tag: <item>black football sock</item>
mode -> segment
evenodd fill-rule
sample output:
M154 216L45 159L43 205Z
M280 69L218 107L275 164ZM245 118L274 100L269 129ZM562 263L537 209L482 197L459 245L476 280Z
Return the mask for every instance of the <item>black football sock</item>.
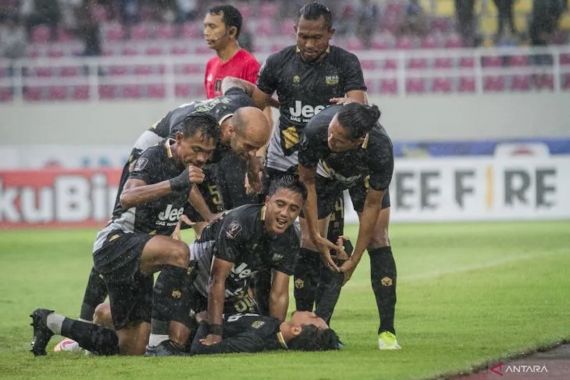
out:
M319 252L313 251L305 248L301 248L295 270L294 279L294 295L296 303L296 310L301 311L313 311L313 309L319 277L320 261L320 256Z
M103 303L107 295L107 288L101 276L92 267L86 287L81 308L80 319L86 321L92 321L94 315L95 309L99 304Z
M378 332L389 331L395 334L394 321L396 298L396 289L397 277L396 266L391 247L382 247L369 250L371 270L371 281L380 317L380 327Z
M271 288L271 273L268 271L260 271L255 275L254 284L254 288L255 298L258 308L260 315L269 315L269 300Z
M108 329L91 323L65 318L61 325L61 335L72 339L77 342L79 346L91 352L101 355L114 355L119 353L118 338L114 330Z
M316 304L315 313L326 321L330 326L330 321L336 305L338 301L340 294L344 277L343 273L338 273L331 270L321 262L319 282L316 293Z
M168 339L170 321L178 321L189 325L189 291L191 279L187 269L171 266L166 266L160 273L154 286L153 293L153 302L151 318L151 334L149 342L149 346L155 346Z

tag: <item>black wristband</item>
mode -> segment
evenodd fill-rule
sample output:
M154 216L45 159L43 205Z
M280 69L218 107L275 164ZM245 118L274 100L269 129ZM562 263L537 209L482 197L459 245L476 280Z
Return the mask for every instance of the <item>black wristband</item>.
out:
M209 334L215 335L222 336L223 330L223 326L220 324L209 324L208 328Z
M169 180L171 189L174 192L188 191L190 187L189 171L187 167L182 173L175 177Z

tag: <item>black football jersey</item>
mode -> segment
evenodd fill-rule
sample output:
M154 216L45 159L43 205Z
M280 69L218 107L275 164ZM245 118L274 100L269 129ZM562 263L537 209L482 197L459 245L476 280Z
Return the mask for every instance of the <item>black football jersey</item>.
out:
M355 150L337 153L330 150L328 146L328 127L335 114L342 109L342 105L335 105L327 108L314 117L306 126L300 146L299 155L299 163L305 167L316 168L319 175L336 180L348 188L361 179L369 176L369 186L376 190L386 190L390 184L394 168L393 149L391 140L382 126L378 124L370 131L362 146Z
M284 49L268 58L261 70L257 85L259 89L268 94L277 93L280 109L279 129L275 130L270 143L267 163L269 167L284 171L297 164L295 153L298 149L301 131L307 122L316 114L330 104L330 98L344 96L349 90L366 90L360 63L356 55L336 46L330 46L329 51L323 59L317 62L307 62L303 61L295 45Z
M200 339L206 338L208 331L207 324L201 324L193 340L191 348L191 354L216 354L221 353L258 352L267 350L286 349L287 347L279 336L279 327L281 322L275 318L256 314L235 314L226 316L223 326L223 339L220 343L208 346L200 343Z
M125 232L136 232L161 235L171 235L183 212L188 196L187 192L173 192L159 199L126 209L122 207L119 203L115 209L111 221L99 235L94 247L99 248L106 237L105 231L121 230ZM164 144L156 145L145 150L133 166L128 178L142 180L148 185L158 183L176 177L184 170L184 166L171 155L169 143L165 140Z
M198 264L198 274L194 284L196 288L202 295L207 296L208 284L211 264L214 257L234 263L234 267L226 281L226 298L238 296L247 291L251 281L257 272L262 271L276 270L289 275L293 274L300 245L299 234L294 225L290 226L282 235L271 235L266 232L264 225L264 205L245 205L228 211L219 219L210 224L204 229L200 238L191 245L192 257Z

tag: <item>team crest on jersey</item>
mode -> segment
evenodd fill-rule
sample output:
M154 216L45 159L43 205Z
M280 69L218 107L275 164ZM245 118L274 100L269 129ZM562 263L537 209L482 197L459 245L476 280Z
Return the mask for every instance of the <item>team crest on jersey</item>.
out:
M232 221L227 228L225 233L227 238L230 239L234 239L238 236L242 229L242 226L236 221Z
M266 322L262 321L257 320L259 321L254 321L251 326L252 328L257 329L261 328L265 323Z
M325 83L328 85L336 85L339 83L339 79L338 75L333 75L329 76L325 76Z
M304 288L304 281L301 279L296 279L294 283L295 287L295 288L300 289Z
M147 165L148 163L148 159L143 157L139 157L141 158L138 158L134 166L134 171L140 171L144 169Z
M301 79L300 79L299 75L294 75L292 80L293 82L293 84L300 84Z

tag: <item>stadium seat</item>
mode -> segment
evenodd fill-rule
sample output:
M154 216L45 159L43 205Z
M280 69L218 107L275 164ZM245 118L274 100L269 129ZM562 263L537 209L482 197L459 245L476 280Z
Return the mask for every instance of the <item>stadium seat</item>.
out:
M92 5L92 11L91 13L94 20L95 21L99 23L103 23L108 21L109 20L109 16L106 9L104 5L96 3Z
M561 88L566 90L569 89L570 89L570 73L566 73L568 74L563 74L561 82Z
M62 48L57 46L51 46L47 51L47 56L50 58L60 58L64 56L65 54Z
M106 31L104 32L105 40L109 42L116 42L120 41L124 39L126 34L123 25L119 23L108 23L110 24L105 24L104 28L102 28Z
M459 81L458 91L464 93L471 93L476 91L475 80L474 78L468 77L461 77Z
M428 65L427 63L427 59L425 58L411 58L408 62L407 66L411 69L426 69Z
M258 19L258 22L256 27L254 33L257 36L265 36L265 37L274 35L273 34L273 25L274 21L270 19Z
M489 76L484 78L483 83L483 87L484 91L489 92L501 92L505 90L505 81L504 77L500 76Z
M409 50L413 48L413 42L411 38L407 36L403 36L399 38L398 38L396 42L396 49L407 50Z
M197 64L182 64L184 65L176 66L175 68L175 72L180 72L184 74L197 74L201 72L202 68Z
M384 66L382 67L386 70L396 70L398 67L398 61L395 59L386 59L384 62Z
M433 17L430 23L431 27L430 30L433 31L437 31L446 34L450 32L453 24L450 18L444 17Z
M188 48L183 46L176 46L176 45L171 48L170 53L174 55L186 55L190 52Z
M510 89L510 90L515 91L529 91L530 89L530 76L526 75L515 75L511 78Z
M121 87L120 92L121 93L123 98L136 99L141 98L143 95L143 87L135 84L136 85L125 85Z
M259 15L261 18L274 19L277 14L278 14L279 10L279 5L278 3L268 2L262 2L259 11L260 9L260 13Z
M149 75L153 73L153 66L147 65L135 65L133 71L134 74L137 75Z
M280 34L283 35L292 35L294 34L294 30L295 22L293 19L286 19L282 21L281 21L279 29L280 29Z
M188 84L181 84L179 83L175 85L175 96L181 98L189 98L191 93L191 89L192 85Z
M165 97L166 93L165 85L161 84L152 84L148 86L147 90L147 94L149 98L157 99L161 99Z
M454 33L449 35L448 35L444 44L444 47L449 49L450 48L462 48L463 46L463 42L461 38L458 34Z
M128 73L129 73L130 66L120 65L109 66L108 72L110 75L117 76L124 75Z
M156 37L159 39L167 40L172 39L176 37L176 26L170 23L161 23L157 25L156 32Z
M524 67L528 66L529 62L528 56L522 55L517 55L515 56L511 56L509 60L509 62L510 66L515 67Z
M119 94L119 90L118 86L112 85L100 85L98 90L100 98L109 100L110 99L115 99L117 98Z
M425 80L421 78L408 78L406 81L406 91L407 93L418 94L425 93L426 90L425 85Z
M57 32L58 42L61 43L66 43L71 41L74 40L74 36L68 32L65 28L61 27L59 28L58 29L58 34Z
M459 61L459 66L462 68L471 68L475 67L475 62L474 58L470 57L461 57Z
M37 67L32 70L33 76L44 78L49 78L54 76L55 74L55 70L51 67Z
M64 100L67 98L67 93L68 87L62 86L51 86L49 87L48 88L48 96L49 100L55 100L59 101Z
M383 94L389 94L394 95L398 93L397 79L382 79L380 83L380 93Z
M452 79L448 78L434 78L432 84L432 92L437 93L449 93L452 91L453 83Z
M151 37L150 28L146 23L140 23L135 25L131 27L130 36L131 40L138 41L144 41L150 38Z
M201 37L202 33L198 23L192 22L187 22L182 25L181 36L184 39L192 39Z
M150 46L145 49L145 54L149 56L159 56L163 54L163 50L161 46Z
M23 96L24 94L24 99L28 101L39 101L45 99L46 89L45 87L26 87L25 86Z
M375 69L375 62L372 60L362 60L360 61L362 69L367 70L371 70Z
M60 74L63 77L70 77L79 76L81 71L79 67L75 66L66 66L61 69Z
M139 53L136 47L132 46L126 46L122 49L121 53L122 55L129 56L134 56L139 54Z
M362 42L359 38L354 37L350 37L346 42L346 47L347 45L348 50L352 51L356 51L363 50L364 48L364 46Z
M11 88L2 87L1 89L0 87L0 102L6 102L11 101L13 97L12 90Z
M570 65L570 53L562 53L564 54L560 54L560 65Z
M453 60L452 58L442 57L438 57L440 58L435 58L433 65L434 68L439 69L448 69L453 67Z
M31 31L31 42L34 43L41 44L45 44L49 42L51 35L51 31L49 27L45 25L40 25L33 27Z
M502 57L498 56L484 56L482 59L482 63L483 67L491 67L495 68L498 67L502 67L503 63L503 61Z
M72 99L77 100L88 100L89 98L89 87L86 85L82 86L74 86L72 90Z
M434 49L438 47L438 43L436 38L432 35L427 35L426 37L421 40L421 42L420 47L423 49Z

